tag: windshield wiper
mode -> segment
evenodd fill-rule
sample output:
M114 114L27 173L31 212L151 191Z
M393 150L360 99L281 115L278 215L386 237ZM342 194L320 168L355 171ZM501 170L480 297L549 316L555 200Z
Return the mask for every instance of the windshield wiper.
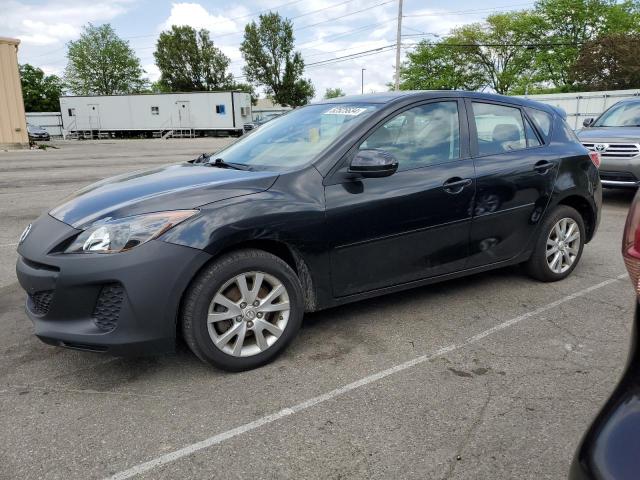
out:
M196 158L189 161L188 162L188 163L197 164L203 164L208 162L211 156L211 154L203 153Z
M250 167L246 165L232 162L226 162L221 158L217 158L212 162L210 161L206 164L213 167L224 168L229 168L239 170L250 170Z

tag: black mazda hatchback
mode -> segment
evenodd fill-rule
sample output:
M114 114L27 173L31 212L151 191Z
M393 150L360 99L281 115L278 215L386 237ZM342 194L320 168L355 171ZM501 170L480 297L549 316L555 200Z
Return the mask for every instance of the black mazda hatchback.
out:
M552 282L567 277L578 264L585 244L593 238L600 219L601 189L598 173L599 153L586 151L554 108L525 100L488 94L442 91L438 92L400 92L339 98L293 110L217 153L202 156L190 162L115 177L87 187L28 226L20 239L17 277L28 294L26 310L40 339L52 345L122 355L171 352L180 334L198 357L220 368L237 371L257 367L273 359L296 335L304 313L507 265L522 264L535 279Z

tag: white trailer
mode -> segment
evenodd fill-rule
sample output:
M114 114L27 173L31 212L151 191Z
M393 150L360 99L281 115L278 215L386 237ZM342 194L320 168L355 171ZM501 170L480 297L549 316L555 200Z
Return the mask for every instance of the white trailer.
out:
M187 93L146 94L95 96L64 96L60 98L62 120L66 136L74 138L147 137L187 137L211 135L241 135L245 124L251 122L252 116L250 94L242 92L191 92Z

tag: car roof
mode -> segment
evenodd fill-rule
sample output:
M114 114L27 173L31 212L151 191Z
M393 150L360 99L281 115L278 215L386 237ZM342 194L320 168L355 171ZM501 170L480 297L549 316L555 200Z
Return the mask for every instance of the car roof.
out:
M559 112L549 105L523 98L502 95L490 93L465 91L459 90L417 90L415 91L405 90L357 95L345 96L314 102L316 104L366 103L371 104L389 104L413 99L416 100L425 100L443 97L465 98L490 100L499 102L510 103L515 105L536 108L547 112L551 114L558 114Z
M617 102L613 105L624 104L636 104L640 103L640 98L632 98L628 99L624 99Z

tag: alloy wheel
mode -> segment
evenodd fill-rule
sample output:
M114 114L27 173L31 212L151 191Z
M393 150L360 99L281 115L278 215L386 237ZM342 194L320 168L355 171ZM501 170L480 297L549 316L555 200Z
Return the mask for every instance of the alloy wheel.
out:
M283 283L275 277L264 272L252 271L239 274L227 281L215 294L209 306L207 322L209 334L215 346L226 354L237 357L253 356L265 351L273 345L283 333L289 320L290 310L289 295Z
M547 264L552 272L559 274L566 272L574 263L580 251L580 228L575 220L567 217L559 220L550 231L546 244L546 256Z

